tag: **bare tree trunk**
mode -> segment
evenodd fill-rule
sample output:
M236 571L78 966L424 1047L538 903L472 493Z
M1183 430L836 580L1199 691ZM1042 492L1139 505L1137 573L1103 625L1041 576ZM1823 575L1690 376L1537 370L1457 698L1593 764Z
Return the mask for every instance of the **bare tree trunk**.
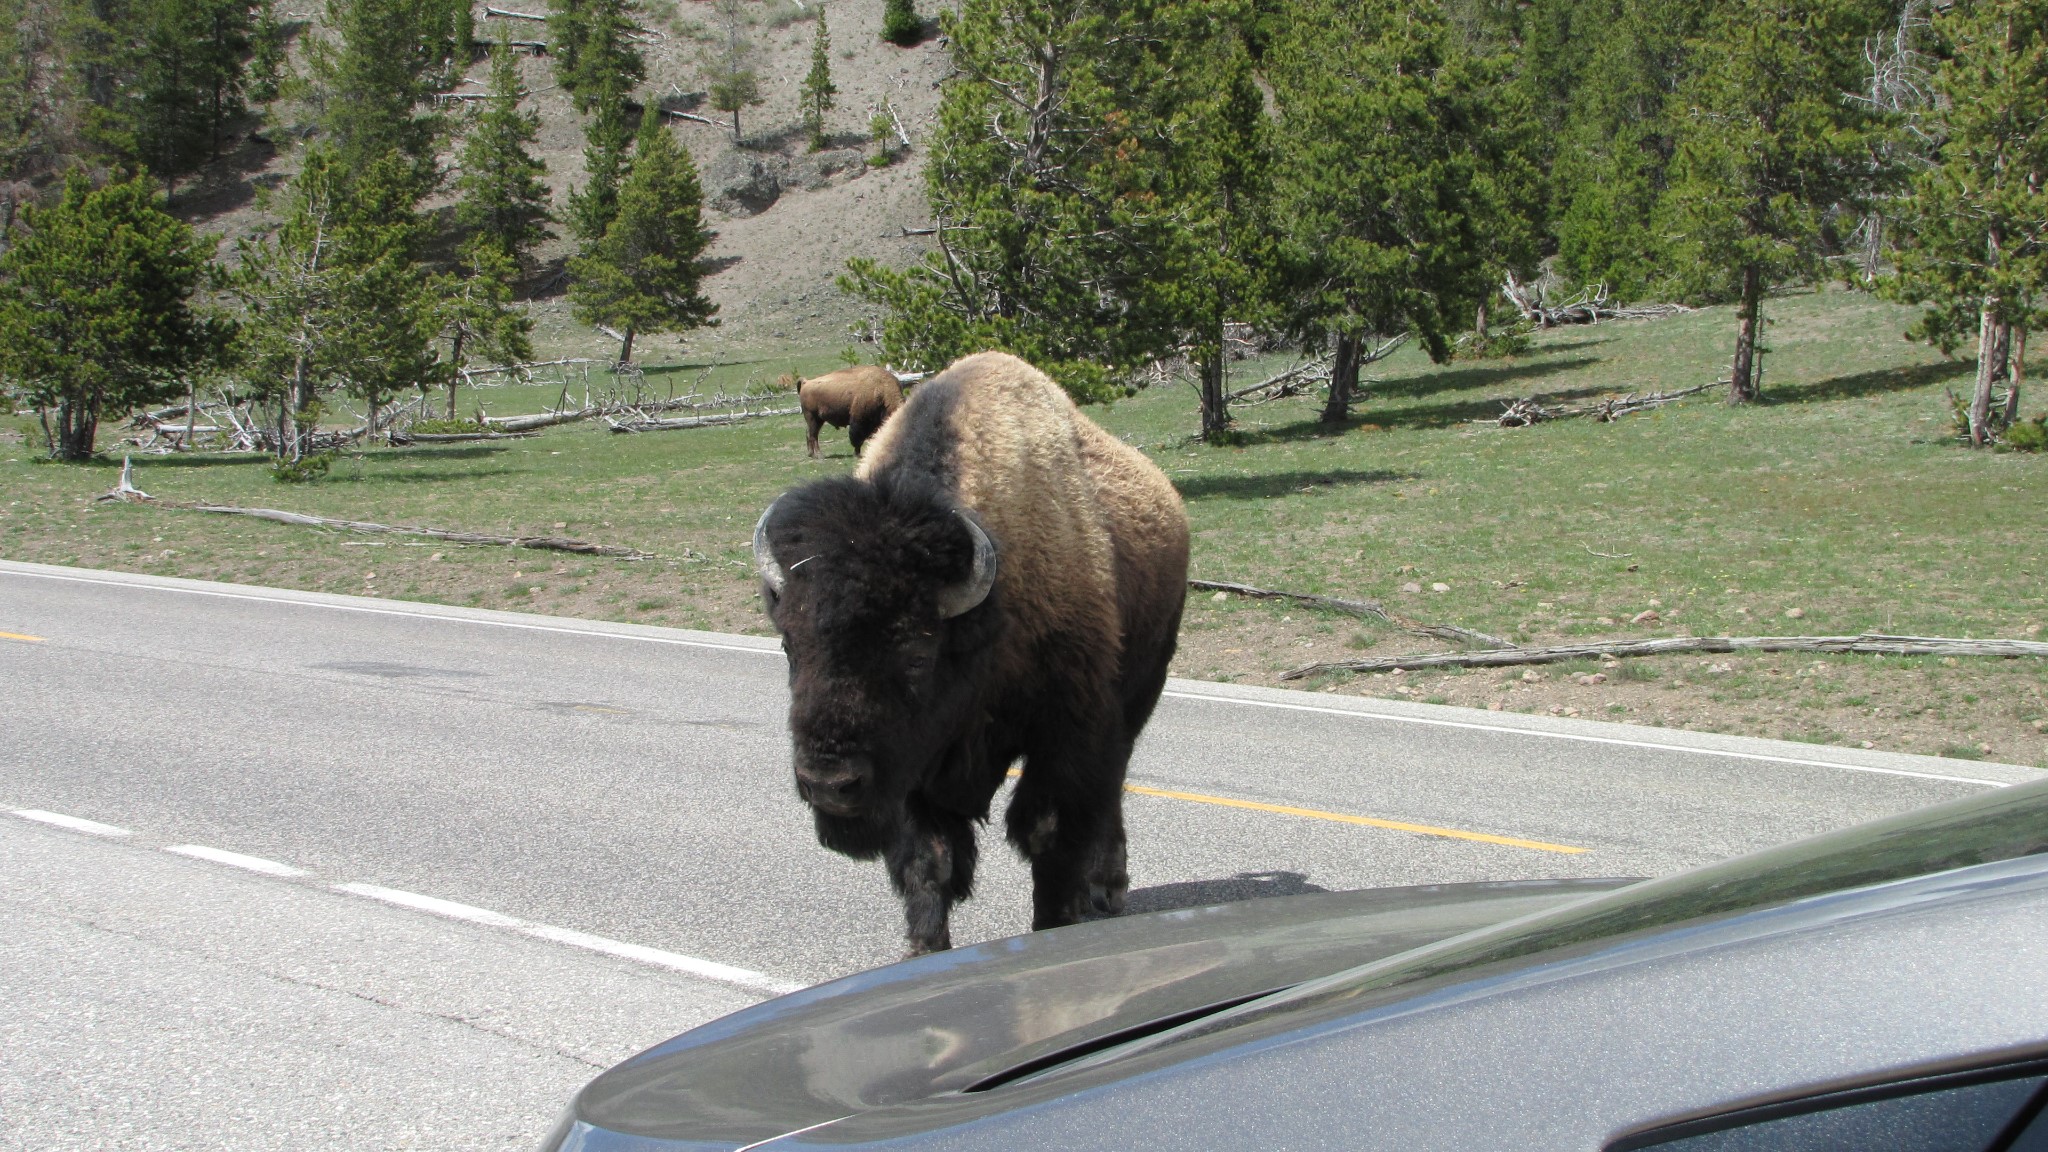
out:
M1761 269L1753 264L1744 267L1738 319L1738 331L1730 382L1729 404L1741 404L1754 401L1758 395L1756 375L1755 353L1759 335L1762 280Z
M188 376L188 387L187 420L183 446L189 451L195 433L196 421L196 377Z
M1359 376L1361 336L1341 334L1336 337L1329 395L1321 415L1321 421L1326 424L1342 424L1348 419L1351 400L1356 391Z
M1210 443L1230 426L1230 420L1225 383L1225 355L1219 332L1216 340L1202 356L1199 365L1201 438Z
M736 106L732 109L733 115L734 138L736 146L740 144L741 140L741 113L740 108Z
M77 461L90 459L96 446L97 412L90 396L73 397L68 395L60 399L58 406L58 425L55 456L59 459Z
M451 364L455 370L451 372L448 385L447 412L447 419L453 422L456 418L457 391L461 378L460 368L466 333L459 325L451 340Z
M625 329L618 361L618 365L622 366L630 364L636 330L630 326Z
M1968 413L1970 442L1975 447L1984 447L1990 440L1991 395L1997 374L1998 326L1996 315L2000 300L1996 294L1987 294L1983 300L1980 316L1980 333L1975 385Z
M2004 421L2009 426L2020 420L2020 401L2023 376L2027 329L2023 327L2011 329L2011 355L2008 390L2003 412Z
M1489 331L1488 298L1482 298L1477 307L1474 332L1476 340L1483 343L1488 339Z

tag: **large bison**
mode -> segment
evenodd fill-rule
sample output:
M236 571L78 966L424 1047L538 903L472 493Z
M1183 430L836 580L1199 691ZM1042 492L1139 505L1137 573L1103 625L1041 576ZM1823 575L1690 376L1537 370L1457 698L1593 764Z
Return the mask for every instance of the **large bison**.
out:
M1128 883L1120 799L1129 755L1162 690L1184 602L1189 533L1180 497L1154 464L1083 417L1059 387L1029 364L1005 354L984 353L960 360L921 387L875 440L854 475L816 481L783 494L760 517L753 541L767 608L788 653L795 780L824 846L863 860L882 856L905 905L912 953L947 949L949 907L970 894L977 856L976 831L1014 760L1023 768L1006 817L1008 839L1032 865L1034 928L1121 912Z
M819 433L824 424L847 429L854 453L902 406L902 386L892 373L879 366L856 366L797 381L799 403L807 425L807 453L814 458L819 455Z

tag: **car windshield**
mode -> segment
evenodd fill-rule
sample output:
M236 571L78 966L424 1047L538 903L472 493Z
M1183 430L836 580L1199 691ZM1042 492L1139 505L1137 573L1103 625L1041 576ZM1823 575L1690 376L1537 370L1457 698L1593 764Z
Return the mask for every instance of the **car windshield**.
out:
M1114 1059L1263 1021L1292 1028L1327 1014L1344 1013L1412 995L1418 982L1448 983L1481 969L1612 941L1622 937L1740 913L1809 897L2048 851L2048 781L2007 788L1624 888L1555 910L1470 933L1314 981L1105 1054L1097 1059Z

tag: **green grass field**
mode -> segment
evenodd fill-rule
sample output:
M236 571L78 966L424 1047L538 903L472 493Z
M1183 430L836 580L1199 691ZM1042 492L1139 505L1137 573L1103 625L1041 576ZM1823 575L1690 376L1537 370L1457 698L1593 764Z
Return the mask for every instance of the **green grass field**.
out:
M2048 620L2043 532L2048 456L1963 451L1949 440L1945 387L1962 387L1971 368L1901 339L1908 312L1858 293L1830 291L1771 300L1765 404L1733 410L1713 392L1611 424L1578 419L1513 430L1480 423L1513 396L1568 398L1691 386L1719 376L1733 335L1728 309L1546 333L1530 355L1436 367L1411 350L1380 364L1352 426L1326 430L1306 397L1238 410L1243 445L1217 448L1193 442L1195 397L1189 387L1161 387L1089 415L1149 453L1183 491L1195 531L1194 574L1291 590L1379 598L1407 615L1540 642L1564 637L1885 631L1966 636L2025 636ZM747 540L757 510L788 485L851 467L844 436L827 435L828 458L807 460L797 416L727 428L623 436L586 423L517 442L360 451L313 485L280 485L254 456L138 456L135 482L154 495L485 532L565 534L654 551L661 559L635 563L326 533L161 508L91 502L114 483L120 450L91 467L36 463L31 443L0 444L0 555L11 558L679 625L760 631ZM2048 764L2048 668L2037 662L1672 658L1605 672L1595 668L1320 680L1309 687ZM1395 654L1436 645L1340 616L1198 595L1190 599L1180 674L1268 683L1283 669L1368 648ZM834 365L832 349L718 368L705 385L731 388ZM554 388L499 388L461 397L499 414L536 410L559 395ZM1239 385L1277 365L1235 364Z

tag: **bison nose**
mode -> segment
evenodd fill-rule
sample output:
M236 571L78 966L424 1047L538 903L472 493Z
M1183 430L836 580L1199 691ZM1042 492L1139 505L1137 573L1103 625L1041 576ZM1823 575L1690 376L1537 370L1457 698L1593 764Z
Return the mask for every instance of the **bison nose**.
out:
M817 809L832 815L854 815L859 809L867 781L866 774L856 768L836 767L828 770L802 769L797 770L798 790L803 799Z

